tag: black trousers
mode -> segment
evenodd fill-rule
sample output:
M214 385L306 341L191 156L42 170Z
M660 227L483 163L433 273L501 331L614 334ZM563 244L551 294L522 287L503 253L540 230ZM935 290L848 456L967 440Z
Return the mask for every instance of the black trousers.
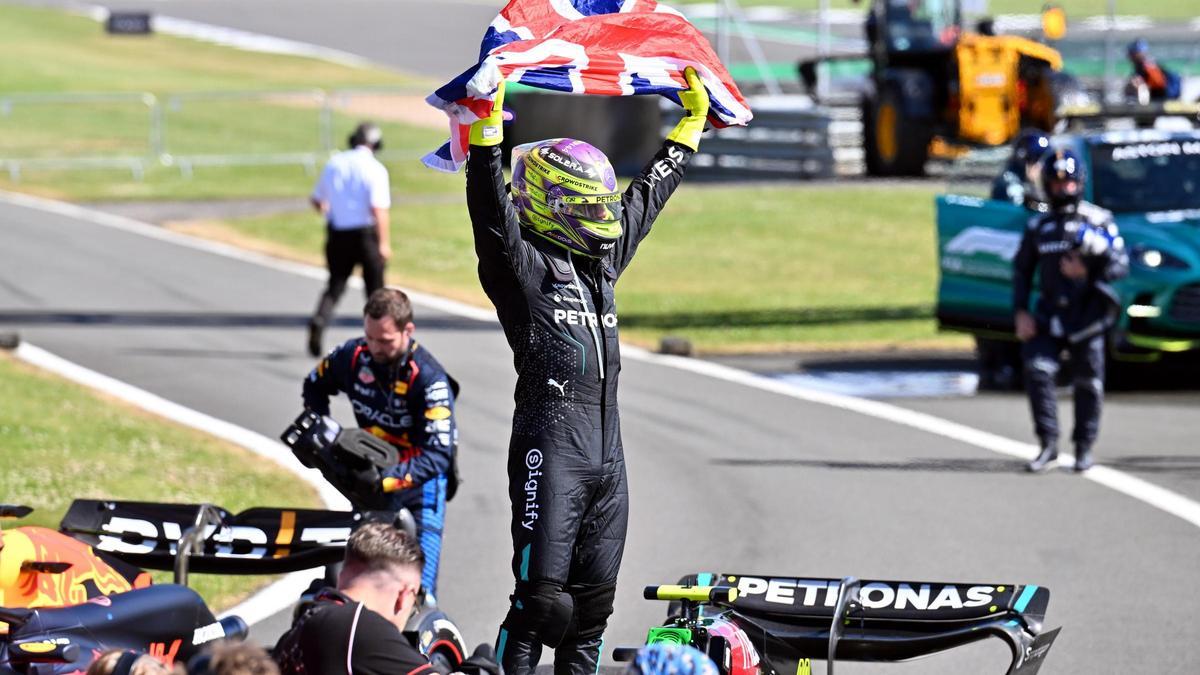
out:
M1069 352L1072 365L1075 421L1072 439L1077 446L1091 446L1097 438L1104 392L1105 356L1106 337L1103 333L1080 343L1072 344L1065 340L1040 333L1023 345L1026 381L1036 435L1044 445L1056 442L1059 436L1055 390L1057 376L1060 366L1059 356L1065 350Z
M611 611L626 537L629 507L625 464L620 445L606 456L577 447L560 447L516 436L511 441L508 466L514 552L512 563L516 583L511 605L498 637L498 657L508 675L533 675L545 643L555 648L555 675L595 675L604 634Z
M325 251L329 280L320 298L312 323L322 328L329 324L337 303L344 292L349 278L356 266L361 266L365 288L365 297L383 286L385 263L380 253L378 231L373 225L359 228L338 230L328 227Z

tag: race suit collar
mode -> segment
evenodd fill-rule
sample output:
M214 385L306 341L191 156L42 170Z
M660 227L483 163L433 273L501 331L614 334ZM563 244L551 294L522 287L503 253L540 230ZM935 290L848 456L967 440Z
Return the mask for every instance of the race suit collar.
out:
M576 269L595 275L599 272L605 276L610 282L615 281L617 274L610 255L599 258L577 255L572 256L568 250L542 237L536 236L525 239L546 257L550 269L555 281L559 283L570 283L574 278L574 273L572 269L572 260Z

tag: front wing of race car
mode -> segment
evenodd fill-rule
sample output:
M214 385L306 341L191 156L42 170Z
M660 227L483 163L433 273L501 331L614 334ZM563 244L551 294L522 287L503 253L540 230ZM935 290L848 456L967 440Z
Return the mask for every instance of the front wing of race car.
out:
M716 573L703 573L683 578L684 587L729 587L734 591L707 603L702 613L724 611L756 641L764 659L793 661L799 658L859 661L900 661L921 657L995 636L1007 642L1012 655L1008 675L1036 675L1060 629L1042 630L1050 593L1044 586L1014 584L978 584L824 579ZM671 591L647 589L647 596L672 601Z

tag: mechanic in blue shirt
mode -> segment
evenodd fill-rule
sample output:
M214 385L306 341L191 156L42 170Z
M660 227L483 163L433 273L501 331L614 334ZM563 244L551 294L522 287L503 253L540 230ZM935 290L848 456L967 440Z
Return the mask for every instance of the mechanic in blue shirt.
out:
M1044 159L1041 170L1044 194L1051 210L1030 218L1014 260L1013 301L1017 339L1022 340L1027 388L1041 453L1027 466L1031 472L1042 472L1057 462L1059 433L1055 390L1061 352L1069 351L1074 379L1074 415L1075 471L1082 472L1093 466L1092 447L1097 437L1103 397L1107 335L1117 319L1121 304L1111 282L1128 274L1128 259L1123 242L1109 213L1080 201L1084 183L1083 163L1071 150L1057 150ZM1039 278L1039 300L1031 313L1029 305L1036 271Z
M382 148L383 140L380 128L370 122L362 122L348 139L350 149L337 154L326 164L310 198L313 208L326 218L327 230L325 254L330 277L309 325L308 350L314 358L322 353L322 336L332 317L336 304L345 290L348 279L356 266L361 266L367 296L383 286L385 265L391 254L389 235L390 182L387 168L375 158L375 153Z
M365 337L354 338L333 349L312 371L303 384L304 407L324 416L330 414L330 397L343 392L351 402L358 425L397 447L400 463L384 472L382 483L365 484L363 489L387 492L390 509L408 508L415 518L425 559L422 580L429 597L435 596L446 502L456 491L455 455L458 435L453 411L458 386L433 356L414 339L413 309L405 292L387 286L372 293L364 308Z

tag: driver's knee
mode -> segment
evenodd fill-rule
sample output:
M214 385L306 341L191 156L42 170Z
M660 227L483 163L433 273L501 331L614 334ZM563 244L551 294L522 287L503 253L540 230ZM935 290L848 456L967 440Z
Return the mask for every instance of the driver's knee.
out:
M1060 368L1060 363L1055 358L1043 355L1037 355L1025 360L1025 366L1026 378L1030 381L1038 384L1055 382Z
M571 587L569 591L574 601L575 610L563 640L565 642L588 643L602 636L607 626L607 619L612 615L616 586L611 584L594 587Z
M510 609L502 625L510 634L521 639L533 639L553 648L561 643L570 626L575 605L571 595L563 591L562 584L551 582L540 582L518 581L511 602Z

